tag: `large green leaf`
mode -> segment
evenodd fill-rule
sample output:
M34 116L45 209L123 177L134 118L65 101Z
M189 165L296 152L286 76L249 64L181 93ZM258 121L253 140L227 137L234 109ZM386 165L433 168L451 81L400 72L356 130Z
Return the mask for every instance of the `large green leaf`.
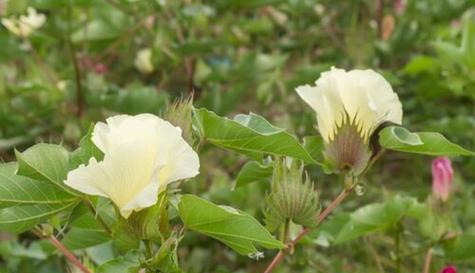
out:
M67 175L69 160L69 154L63 147L58 145L41 143L42 144L37 144L29 148L22 153L15 151L16 157L18 161L18 174L38 180L46 181L54 183L64 188L63 182Z
M0 164L0 208L11 206L18 204L53 204L74 201L75 197L67 193L57 186L52 184L34 180L24 176L16 175L17 164L15 163Z
M237 176L236 181L235 188L241 187L254 182L268 182L272 176L273 172L273 165L263 165L256 161L249 161L243 166Z
M256 158L264 154L271 154L283 156L288 156L310 162L315 162L310 155L302 146L295 137L288 133L283 129L275 127L263 118L255 114L245 115L239 115L233 120L219 116L212 112L205 109L196 109L194 112L194 126L201 136L211 143L218 146L237 151Z
M457 241L455 243L449 251L448 255L450 259L455 260L464 260L471 259L475 258L475 235L473 234L469 234L465 235L465 234L455 240Z
M247 214L230 207L218 206L208 201L192 195L183 195L179 204L179 214L186 227L214 238L224 243L242 255L248 255L257 253L256 244L266 248L281 248L285 246L273 237L256 219Z
M402 127L396 126L391 126L383 129L380 133L379 141L381 146L387 149L404 152L422 154L437 156L455 156L459 155L470 156L475 156L475 153L449 141L441 134L433 132L421 132L413 133Z
M73 227L72 229L68 231L62 240L63 245L67 248L71 250L83 249L86 248L101 244L110 240L111 240L110 236L102 229L81 228L77 228Z
M0 230L6 230L15 233L20 233L25 231L31 228L37 224L51 216L64 210L72 207L77 202L67 202L69 203L48 204L20 205L15 206L7 208L0 210Z
M377 231L381 231L395 225L407 212L413 204L418 203L415 199L406 197L396 196L396 197L384 203L370 204L360 208L351 214L347 222L340 231L336 239L336 243L340 243L355 239L359 237L364 236Z

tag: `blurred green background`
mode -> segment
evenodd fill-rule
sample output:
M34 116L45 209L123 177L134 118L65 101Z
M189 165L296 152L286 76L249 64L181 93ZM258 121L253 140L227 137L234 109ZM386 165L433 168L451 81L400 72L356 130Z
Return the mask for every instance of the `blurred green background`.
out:
M25 38L17 37L0 25L0 156L3 161L14 160L13 147L22 150L38 142L62 143L72 150L91 123L118 113L135 114L145 112L162 114L168 104L179 98L193 94L195 107L205 107L221 115L254 112L300 136L316 134L314 113L295 95L294 88L301 84L314 82L321 72L333 66L347 69L372 68L383 74L398 94L403 105L405 126L414 131L439 131L450 140L474 150L475 143L475 0L363 0L359 1L303 0L175 0L0 0L0 17L23 15L30 6L46 16L46 24ZM308 240L306 248L299 248L277 272L381 272L373 260L376 254L388 272L394 272L393 250L395 243L390 233L376 234L341 245L328 247L325 242ZM430 157L387 152L367 177L364 196L352 198L338 210L350 212L362 205L383 200L400 192L425 201L431 190ZM201 152L202 170L199 180L186 185L184 191L199 194L219 204L230 204L261 217L262 199L269 185L253 184L233 191L233 180L247 158L206 145ZM275 252L266 251L264 262L239 256L218 242L198 235L184 237L179 253L184 272L259 272ZM59 260L53 256L46 243L30 243L32 235L25 234L13 239L8 234L0 245L0 272L64 272ZM450 206L455 228L475 233L475 159L453 158L456 177L454 194ZM401 246L404 250L404 272L421 272L424 254L413 251L425 243L407 224ZM334 176L326 176L315 166L309 169L325 205L342 187ZM433 272L447 263L456 263L461 272L475 272L475 262L471 260L450 261L435 252ZM140 66L137 53L151 51L149 66L145 70ZM104 250L90 255L104 259Z

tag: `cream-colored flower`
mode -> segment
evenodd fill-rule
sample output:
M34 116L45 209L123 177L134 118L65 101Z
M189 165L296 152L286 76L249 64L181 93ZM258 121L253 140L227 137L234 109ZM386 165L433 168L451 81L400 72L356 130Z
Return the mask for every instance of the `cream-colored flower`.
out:
M135 59L134 63L136 67L140 72L144 74L148 74L154 71L154 67L151 59L152 57L152 50L149 48L145 48L138 51Z
M388 121L397 124L401 124L402 120L402 107L397 95L392 89L389 83L379 74L370 69L366 70L356 70L346 71L342 69L332 68L330 71L324 72L316 82L316 86L305 85L297 87L296 90L299 95L317 114L317 119L319 131L326 142L330 142L335 136L341 126L347 122L356 126L361 137L367 142L376 128L382 123Z
M95 125L91 141L104 153L104 159L98 162L92 157L87 166L82 165L68 174L65 184L81 192L92 195L96 195L110 198L119 209L122 216L127 219L131 213L153 205L157 202L158 194L165 189L168 184L175 181L193 177L199 173L199 157L181 136L181 129L158 117L151 114L141 114L136 116L122 115L114 116L106 120L107 124L100 122Z
M27 15L22 15L18 18L14 17L8 18L3 18L1 21L4 26L11 32L16 35L22 37L28 37L34 30L38 29L43 26L46 20L46 16L43 14L39 14L33 7L28 7L27 11Z
M401 125L402 119L402 107L397 95L387 81L379 74L371 70L356 70L346 71L342 69L333 68L329 71L324 72L316 82L316 86L305 85L297 87L296 90L300 97L316 112L319 131L327 145L327 157L340 168L357 165L358 172L365 166L368 158L368 144L371 136L378 127L385 122L390 122Z

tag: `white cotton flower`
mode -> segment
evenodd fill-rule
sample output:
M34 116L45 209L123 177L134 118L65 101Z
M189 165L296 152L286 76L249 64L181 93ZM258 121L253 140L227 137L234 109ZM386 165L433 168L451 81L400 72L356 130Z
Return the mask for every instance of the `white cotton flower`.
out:
M152 61L152 50L149 48L145 48L138 51L135 59L134 63L136 67L141 73L146 74L153 72L154 68Z
M339 128L345 123L351 123L357 126L358 132L365 141L368 141L371 134L380 124L387 121L399 124L402 122L402 107L397 95L392 89L389 83L379 74L370 69L366 70L352 70L347 72L342 69L332 68L330 71L324 72L316 82L316 86L305 85L297 87L296 90L299 95L317 114L317 119L319 131L326 142L330 142L334 138L337 133Z
M165 189L168 184L175 181L193 177L199 173L199 157L181 136L181 129L158 117L151 114L141 114L136 116L120 115L106 119L106 123L100 122L96 124L92 135L92 141L104 154L104 159L98 162L92 157L87 166L83 165L68 173L65 184L83 193L110 198L119 209L122 216L127 219L132 212L154 205L157 201L159 193Z
M39 14L33 7L28 7L27 11L27 15L22 15L18 18L14 17L7 18L3 18L1 21L4 26L11 32L16 35L22 37L28 37L34 30L38 29L43 26L46 20L46 16L43 14Z
M389 83L379 74L371 70L356 70L346 71L342 69L333 68L329 71L324 72L316 82L316 86L305 85L297 87L296 90L300 97L316 112L319 131L327 145L326 155L338 168L353 167L357 166L358 172L364 167L369 156L368 145L370 138L379 125L385 122L401 124L402 120L402 106L396 93L394 93Z

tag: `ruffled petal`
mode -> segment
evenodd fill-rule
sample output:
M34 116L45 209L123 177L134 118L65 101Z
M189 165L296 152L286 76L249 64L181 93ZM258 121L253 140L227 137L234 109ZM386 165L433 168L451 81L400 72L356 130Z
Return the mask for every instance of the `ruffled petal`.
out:
M379 74L371 70L354 70L347 72L342 69L333 68L329 71L323 72L321 76L316 82L315 88L307 85L297 87L296 90L300 97L316 111L319 131L327 143L332 140L343 123L347 123L355 125L359 133L366 143L374 130L383 122L388 121L398 124L402 123L402 107L397 95L392 89L389 83Z
M151 114L143 114L135 116L121 115L107 119L105 123L97 123L94 129L92 140L99 149L104 152L104 161L98 162L92 158L87 166L82 165L69 173L65 183L71 187L87 194L109 197L120 210L122 216L126 218L133 212L151 206L156 203L159 192L165 189L168 183L178 180L192 177L198 174L199 166L199 159L197 155L181 136L181 129Z

